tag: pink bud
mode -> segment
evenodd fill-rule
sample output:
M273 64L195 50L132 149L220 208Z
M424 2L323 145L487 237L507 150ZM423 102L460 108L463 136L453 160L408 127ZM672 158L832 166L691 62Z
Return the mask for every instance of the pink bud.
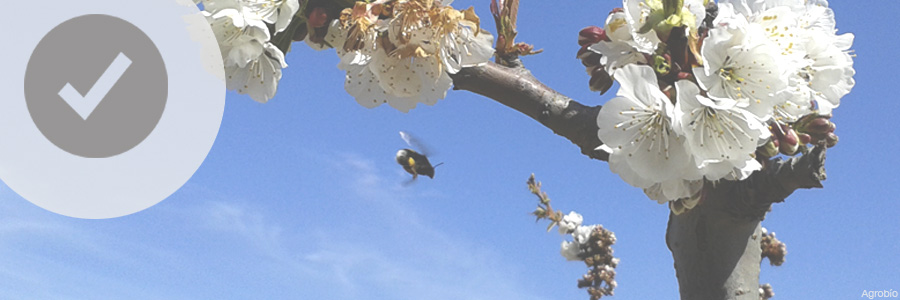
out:
M315 7L311 12L309 16L307 21L312 28L319 28L323 27L327 23L328 19L327 11L322 7Z
M779 148L781 152L787 155L792 155L796 153L799 147L799 138L796 133L793 129L786 125L781 125L783 134L779 138L780 142L780 146Z
M811 143L812 138L811 137L809 134L799 133L798 136L800 143L805 145Z
M809 123L806 127L806 131L810 133L820 133L818 134L832 132L836 129L835 128L834 124L825 118L816 118L809 122Z
M604 30L596 26L589 26L582 29L579 33L578 44L582 46L594 44L608 39Z

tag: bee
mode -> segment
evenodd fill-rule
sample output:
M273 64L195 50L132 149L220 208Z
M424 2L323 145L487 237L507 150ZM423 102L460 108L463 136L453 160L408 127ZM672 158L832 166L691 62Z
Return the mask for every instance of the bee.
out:
M404 170L412 175L412 180L414 180L420 175L428 176L430 178L434 178L435 168L443 164L442 163L432 166L427 157L428 151L419 141L406 132L401 131L400 134L402 139L411 147L419 149L421 153L411 149L405 148L398 151L396 155L396 161L402 166Z

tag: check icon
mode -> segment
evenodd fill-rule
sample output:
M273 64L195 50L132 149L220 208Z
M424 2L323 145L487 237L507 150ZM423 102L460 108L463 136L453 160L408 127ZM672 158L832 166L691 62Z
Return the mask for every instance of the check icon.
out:
M85 95L81 95L69 82L60 90L58 94L82 119L87 120L96 108L118 81L130 66L132 62L127 56L120 52L89 91Z

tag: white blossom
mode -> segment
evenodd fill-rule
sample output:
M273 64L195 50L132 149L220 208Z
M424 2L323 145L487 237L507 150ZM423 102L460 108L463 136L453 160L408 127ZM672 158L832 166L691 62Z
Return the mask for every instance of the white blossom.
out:
M258 57L253 59L243 67L236 65L226 66L225 70L226 78L226 87L242 94L247 94L254 100L258 102L264 103L271 99L276 93L278 84L282 76L282 69L287 67L283 53L276 47L270 43L262 45L262 52Z
M590 237L597 225L592 225L588 226L577 226L575 230L572 234L574 241L579 244L583 244L587 243Z
M254 13L258 14L261 19L270 24L274 24L275 31L280 32L284 31L290 23L294 16L300 8L300 4L298 0L244 0L248 9Z
M586 243L589 241L590 237L597 225L584 226L576 225L573 229L566 232L566 233L571 234L573 238L573 242L565 241L561 242L561 247L560 254L569 261L582 260L580 256L583 251L582 249L587 247ZM577 218L580 224L581 216L576 213L572 212L567 216L573 216L573 218ZM561 234L562 230L560 230Z
M852 57L848 52L854 37L851 33L837 36L829 36L820 32L811 33L807 50L807 64L799 72L800 76L805 79L811 94L818 104L820 113L826 114L830 112L840 104L840 99L849 92L855 84L853 77L855 73Z
M206 0L203 13L209 22L219 44L225 66L235 65L239 67L243 67L261 54L263 49L262 45L269 40L269 32L265 23L254 14L247 14L241 3L237 1L212 1Z
M663 4L661 0L623 0L624 16L628 23L633 43L636 49L644 53L651 54L655 51L657 46L661 41L653 29L646 28L646 26L653 26L663 20Z
M697 167L706 179L714 181L722 178L729 174L735 174L738 179L744 179L739 174L743 174L758 170L759 164L748 163L755 160L754 153L766 138L771 135L764 123L751 113L737 106L737 101L728 99L716 101L700 94L700 90L693 82L682 80L675 83L677 93L676 114L680 116L676 121L676 128L685 136L689 150ZM752 169L736 172L732 172L735 168L742 170L748 167Z
M600 41L598 43L591 45L588 49L594 52L601 54L600 61L609 75L614 75L617 70L622 67L629 64L646 63L646 59L643 53L641 53L627 43L621 42Z
M655 184L674 179L700 179L681 177L692 167L691 157L685 148L684 138L678 135L674 128L674 106L665 94L659 90L655 73L650 67L631 64L619 70L616 77L620 84L618 95L603 106L598 115L598 136L607 146L610 152L609 163L611 171L617 174L634 187L647 188Z
M386 103L398 110L407 112L419 103L431 105L444 98L452 83L450 76L464 67L483 65L493 56L493 36L478 27L478 20L472 10L459 11L430 0L399 1L394 7L394 17L386 20L376 20L362 10L363 6L355 8L353 19L342 25L344 39L353 42L353 46L338 50L343 62L338 66L348 72L344 88L362 105L370 108Z
M853 38L852 34L836 35L834 13L827 5L827 1L777 0L756 1L740 0L723 0L719 6L720 13L717 21L727 23L729 18L742 18L748 23L758 25L763 28L768 40L777 46L779 63L786 70L788 87L785 91L779 93L783 101L774 103L774 115L777 122L792 122L804 115L812 112L811 100L816 102L820 113L826 114L839 105L841 97L849 92L855 84L853 78L855 71L852 66L852 58L849 53Z
M578 256L581 252L580 247L579 249L580 244L574 242L564 241L561 244L561 248L560 253L566 260L571 261L577 261L582 259Z
M559 229L559 234L567 234L573 232L577 227L581 225L583 221L583 216L573 211L571 211L568 215L564 216L562 220L558 223Z
M701 48L703 66L693 68L694 73L701 87L708 92L710 98L720 101L736 101L739 107L746 109L762 119L770 119L773 107L785 100L780 92L787 88L785 71L780 68L775 46L766 40L761 28L742 22L733 22L728 25L716 27L711 29Z
M242 94L248 94L253 100L264 103L273 98L282 75L282 69L287 67L283 52L270 42L270 32L267 23L274 24L277 32L283 30L299 8L298 0L202 0L204 12L217 38L224 62L227 88Z

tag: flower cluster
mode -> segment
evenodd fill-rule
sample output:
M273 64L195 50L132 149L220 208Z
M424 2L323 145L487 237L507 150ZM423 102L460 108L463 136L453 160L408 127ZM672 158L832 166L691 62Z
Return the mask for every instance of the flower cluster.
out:
M762 168L761 160L781 153L791 155L798 151L798 143L825 141L830 147L837 141L833 125L827 118L853 86L852 34L836 35L834 15L825 0L721 0L717 3L701 0L623 0L624 6L610 13L603 28L591 27L581 30L579 55L592 77L590 88L604 92L612 86L612 79L620 84L617 95L603 106L598 117L598 136L606 144L599 148L610 153L609 168L628 183L643 189L649 197L662 203L679 199L694 199L682 207L688 209L694 205L705 182L746 179L751 173Z
M479 27L479 19L472 8L461 11L448 6L451 0L379 0L372 3L359 2L352 8L345 9L339 18L330 23L325 41L335 48L341 60L338 67L347 72L345 88L361 105L372 108L385 103L398 110L407 112L419 103L432 105L444 97L452 82L449 74L456 74L461 68L485 64L493 55L493 37Z
M599 225L582 226L583 217L574 211L562 217L557 223L560 234L567 234L573 236L573 241L563 241L561 245L561 255L570 261L582 261L591 269L578 282L578 288L586 288L592 300L600 299L604 296L612 296L617 284L615 280L615 269L619 262L618 258L613 257L613 250L611 246L616 242L615 234Z
M762 258L768 258L772 266L781 266L785 262L785 258L787 254L786 244L776 238L775 232L769 232L764 226L761 230L762 237L761 238L760 244L762 252Z
M266 102L275 95L283 68L287 67L283 52L270 42L271 37L276 33L284 31L288 26L300 7L298 0L194 0L203 4L203 13L209 22L218 41L224 62L227 88L249 96L257 102Z
M615 280L615 270L620 260L614 257L612 246L616 241L616 235L611 231L606 229L601 225L592 225L586 226L582 225L583 216L573 211L566 215L559 211L552 208L549 197L541 188L541 183L536 181L533 173L527 182L530 192L538 197L539 203L532 215L536 216L537 220L546 219L550 221L547 232L558 225L560 234L573 236L573 241L562 241L560 254L569 261L583 261L589 270L578 282L578 288L586 288L591 300L596 300L606 296L612 296L617 284Z

